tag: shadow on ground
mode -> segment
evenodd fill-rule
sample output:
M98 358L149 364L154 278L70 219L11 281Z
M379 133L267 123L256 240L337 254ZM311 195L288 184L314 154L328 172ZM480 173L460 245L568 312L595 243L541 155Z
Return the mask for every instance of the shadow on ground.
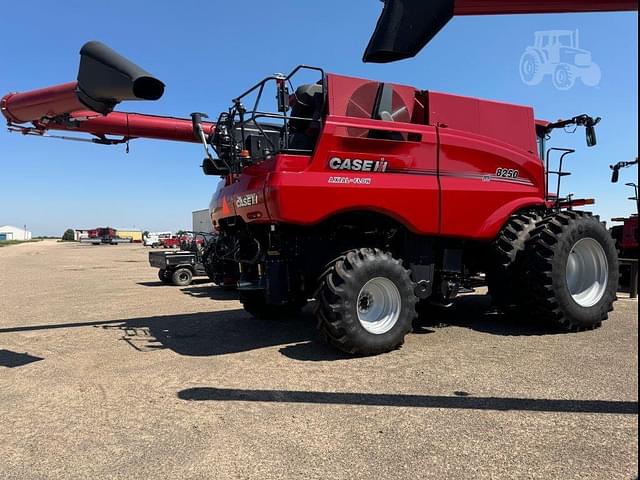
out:
M202 387L180 390L177 395L181 400L198 401L233 401L279 403L296 403L342 405L382 406L425 408L447 408L481 410L558 412L638 415L638 401L630 401L551 399L536 399L505 397L475 397L469 394L460 395L460 392L454 392L454 396L434 395L365 393L284 390L260 390Z
M454 326L494 335L511 336L545 335L566 333L555 326L515 312L505 313L495 310L491 305L491 298L487 295L466 295L458 298L452 306L448 308L428 307L421 310L419 318L415 323L414 328L442 328Z
M100 328L121 333L121 339L139 351L144 352L167 348L185 356L214 356L249 351L266 347L281 346L279 352L290 358L301 361L320 361L339 360L351 358L322 342L316 332L316 321L311 311L311 306L307 306L299 315L294 318L278 321L267 321L254 318L239 308L187 314L163 315L115 320L35 325L0 328L0 334L5 333L86 327ZM539 335L560 333L550 327L516 317L492 312L489 297L484 295L461 296L450 309L432 309L422 314L414 326L414 333L431 334L439 329L454 326L495 335ZM233 300L237 293L207 286L182 287L184 293L198 297L209 297L216 300Z
M21 353L4 349L0 349L0 367L14 368L26 365L30 363L42 360L44 359L27 353Z
M207 298L224 301L229 300L238 300L238 290L213 287L210 283L206 285L193 285L181 288L182 292L193 297L200 298Z

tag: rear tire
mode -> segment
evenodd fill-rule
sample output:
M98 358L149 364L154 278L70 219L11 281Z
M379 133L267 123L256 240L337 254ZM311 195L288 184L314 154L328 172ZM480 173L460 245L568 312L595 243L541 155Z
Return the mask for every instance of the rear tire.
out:
M158 277L162 283L169 283L171 280L170 276L166 270L164 269L159 269L158 272Z
M193 278L193 274L191 270L187 268L179 268L172 273L171 278L173 284L177 286L186 286L191 284Z
M527 276L529 288L530 310L536 317L549 321L566 331L580 331L599 327L602 321L607 319L615 301L619 274L618 259L613 239L597 217L585 212L565 211L548 216L540 221L532 234L527 246Z
M414 292L415 286L411 279L409 270L404 269L401 261L378 249L363 248L349 252L330 263L320 279L320 284L316 295L317 303L316 312L320 332L327 341L337 348L348 353L360 355L373 355L383 353L400 347L404 342L405 335L412 329L412 322L417 317L416 308L417 298Z
M532 231L541 217L538 213L531 211L513 215L502 230L492 246L491 264L486 273L487 286L494 305L499 308L507 308L520 306L524 303L527 292L526 278L524 274L525 266L524 254L526 243L529 239Z
M529 86L537 85L542 81L544 74L541 68L542 64L540 56L537 52L527 51L521 56L519 69L521 78L524 83Z
M306 301L300 300L296 300L289 303L280 305L268 304L263 291L260 290L256 291L239 291L239 299L245 310L254 317L265 320L285 320L297 314L305 305Z

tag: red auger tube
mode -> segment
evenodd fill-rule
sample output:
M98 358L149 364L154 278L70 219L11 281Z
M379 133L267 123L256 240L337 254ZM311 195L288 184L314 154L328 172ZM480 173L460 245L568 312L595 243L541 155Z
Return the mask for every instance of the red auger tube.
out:
M26 123L45 118L52 118L70 112L88 108L80 102L77 93L77 82L71 82L50 87L43 88L21 93L9 93L0 100L0 110L9 123L15 124Z
M113 112L107 115L103 116L91 111L78 111L71 114L69 120L55 120L47 122L34 122L35 127L39 130L56 130L88 133L98 137L103 137L107 135L116 135L128 138L144 138L185 142L200 142L193 132L191 119L178 118L165 116L160 116L126 112ZM202 127L206 136L214 132L215 124L208 122L202 122Z

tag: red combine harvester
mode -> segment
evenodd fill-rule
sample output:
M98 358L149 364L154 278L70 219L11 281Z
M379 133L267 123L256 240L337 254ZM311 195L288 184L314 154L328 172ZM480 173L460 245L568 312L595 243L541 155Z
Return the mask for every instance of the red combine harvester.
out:
M102 228L99 228L88 230L88 236L80 239L80 243L90 243L94 245L107 244L112 245L116 245L120 243L131 243L131 239L126 239L118 237L116 230L110 227L106 227Z
M572 208L594 202L561 197L560 188L564 160L573 150L545 147L551 131L571 125L585 127L588 146L596 144L595 127L599 120L584 114L554 123L534 118L533 108L419 89L414 87L329 74L316 67L299 66L288 75L269 76L236 98L214 123L202 122L203 114L193 113L191 120L109 112L122 100L160 98L164 84L100 43L91 42L83 46L77 83L3 97L1 104L10 129L42 136L52 129L92 133L96 143L115 144L140 136L202 143L206 154L203 173L225 178L213 203L212 220L218 233L212 275L227 279L235 274L241 301L248 312L265 318L295 312L314 297L320 329L326 339L341 350L358 354L375 354L399 347L410 330L418 301L450 305L458 292L484 271L495 304L507 308L520 308L567 330L592 329L606 319L616 297L618 262L614 242L598 218ZM263 108L266 89L272 88L276 100L273 110ZM298 75L314 75L318 80L293 87ZM549 164L557 158L557 170Z

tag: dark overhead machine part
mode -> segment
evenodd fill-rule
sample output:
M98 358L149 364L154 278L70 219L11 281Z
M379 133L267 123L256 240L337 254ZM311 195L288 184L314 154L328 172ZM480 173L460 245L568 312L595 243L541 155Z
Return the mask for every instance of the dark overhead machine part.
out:
M383 0L384 6L373 34L363 55L363 62L386 63L413 57L455 16L464 15L530 14L551 13L619 11L638 11L638 1L626 0L502 0Z

